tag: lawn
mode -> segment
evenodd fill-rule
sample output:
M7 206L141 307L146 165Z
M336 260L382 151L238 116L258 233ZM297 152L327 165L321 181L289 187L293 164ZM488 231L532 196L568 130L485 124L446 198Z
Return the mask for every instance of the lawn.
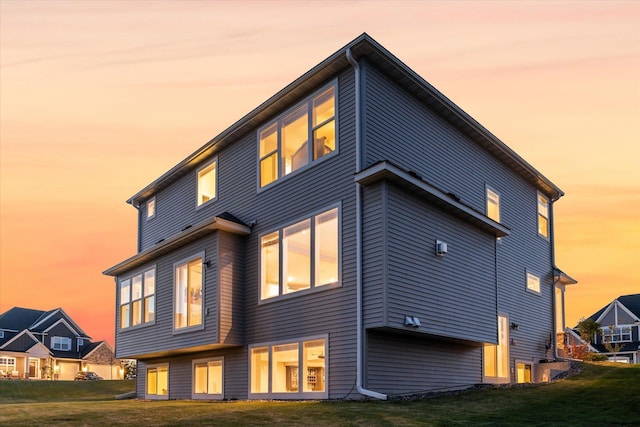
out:
M133 382L127 381L53 382L0 381L0 425L15 426L51 426L55 425L96 426L124 425L147 426L234 426L257 425L310 426L439 426L539 425L550 426L640 425L640 365L606 364L584 363L582 374L549 384L474 390L454 395L436 397L417 401L294 401L285 402L245 401L223 402L114 400L113 396L133 390Z

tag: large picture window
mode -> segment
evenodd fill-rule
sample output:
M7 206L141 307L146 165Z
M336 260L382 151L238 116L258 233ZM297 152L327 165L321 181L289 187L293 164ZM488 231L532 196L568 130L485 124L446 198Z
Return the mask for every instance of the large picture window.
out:
M169 369L168 365L160 365L156 366L151 366L147 367L146 375L147 379L146 388L146 397L150 399L167 399L169 392Z
M334 208L268 234L261 237L261 300L288 294L312 288L338 283L339 271L339 208Z
M196 326L202 325L203 307L203 256L198 256L186 261L182 262L175 265L174 277L175 291L174 298L175 302L174 315L174 329L178 330Z
M155 268L151 268L123 280L119 281L120 293L120 328L125 329L134 326L155 321Z
M210 399L222 399L223 395L223 358L216 358L214 359L203 359L193 361L193 398Z
M259 131L259 187L263 187L335 151L336 147L335 104L335 84L308 99Z
M298 399L303 398L327 398L326 380L328 361L326 360L327 348L327 338L319 338L305 340L252 347L250 351L250 393L253 398L262 398L269 397Z

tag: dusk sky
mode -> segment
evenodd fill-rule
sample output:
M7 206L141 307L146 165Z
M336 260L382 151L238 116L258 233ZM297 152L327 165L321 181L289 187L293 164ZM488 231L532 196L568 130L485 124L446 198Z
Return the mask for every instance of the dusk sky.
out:
M362 33L369 34L559 186L567 194L555 204L556 264L580 283L567 289L567 322L571 327L620 295L640 292L640 1L531 1L429 1L305 1L30 1L0 0L0 313L14 306L45 310L61 307L95 340L114 341L115 289L113 278L101 275L102 271L136 253L136 210L124 201L299 76Z

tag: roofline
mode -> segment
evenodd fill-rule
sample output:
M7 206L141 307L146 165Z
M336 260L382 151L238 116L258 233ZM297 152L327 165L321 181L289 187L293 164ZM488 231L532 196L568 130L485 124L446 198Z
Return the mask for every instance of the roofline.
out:
M349 65L346 55L347 50L351 50L355 58L365 57L410 91L419 99L433 108L446 119L462 130L477 143L484 147L504 163L524 177L547 195L554 201L565 195L560 189L514 151L439 91L392 54L367 34L363 33L268 99L144 188L129 198L126 202L138 208L144 200L183 176L225 145L232 142L291 103L296 101L309 91Z
M217 230L224 231L240 235L247 235L251 233L251 228L248 226L216 216L215 216L181 232L115 265L104 271L102 274L110 276L117 276L142 265L177 247L181 246L198 238L206 234Z

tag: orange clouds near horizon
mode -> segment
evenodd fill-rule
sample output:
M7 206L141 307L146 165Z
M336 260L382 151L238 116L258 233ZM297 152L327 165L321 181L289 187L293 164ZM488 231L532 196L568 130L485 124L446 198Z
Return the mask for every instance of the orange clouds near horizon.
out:
M0 1L0 313L14 306L46 310L62 307L95 340L114 341L115 291L113 279L100 274L104 269L136 253L136 212L125 200L350 40L366 31L566 192L555 206L556 264L580 283L567 290L567 325L572 325L621 295L640 292L640 167L640 3L620 1L522 2L480 1L434 2L274 2L176 1L152 2L116 1Z

